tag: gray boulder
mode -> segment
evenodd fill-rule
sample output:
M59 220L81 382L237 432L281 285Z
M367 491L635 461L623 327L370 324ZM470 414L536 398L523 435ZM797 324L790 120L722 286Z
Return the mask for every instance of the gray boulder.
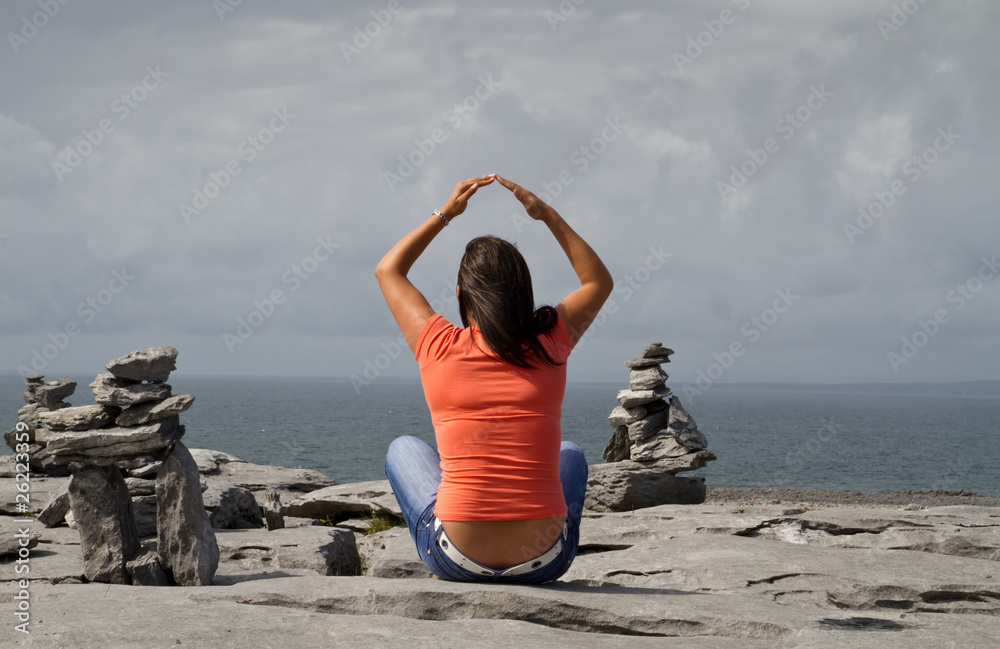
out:
M106 365L106 369L117 378L138 381L147 381L157 383L165 382L176 367L177 350L172 347L154 347L132 352L123 357L111 361Z
M164 383L143 384L128 380L119 379L110 373L99 374L90 385L94 395L95 401L99 404L126 407L141 403L166 399L171 396L171 386Z
M87 431L104 427L112 422L117 415L121 412L119 408L102 405L87 405L89 406L72 407L49 411L42 411L37 413L37 419L52 431Z
M670 398L670 418L667 430L683 445L688 449L693 451L707 448L707 441L688 412L682 406L677 396Z
M193 404L195 397L191 395L173 395L162 401L141 403L130 407L117 416L115 423L119 426L127 427L139 425L168 418L177 415L187 410Z
M677 477L656 463L648 464L627 460L619 462L589 466L587 494L584 507L595 511L620 512L666 504L698 504L704 502L707 493L703 477Z
M402 519L402 514L388 480L382 480L332 486L310 492L285 506L286 515L295 517L325 519L335 524L346 519L377 514L381 514Z
M210 585L218 566L219 558L219 547L203 502L197 466L184 444L177 441L170 456L166 458L156 480L157 516L157 549L163 567L178 585L185 586Z
M394 579L405 578L432 578L433 574L420 559L413 541L407 528L404 526L369 535L361 536L356 541L366 576Z
M133 513L131 499L119 469L115 466L75 465L71 467L71 478L68 489L74 519L79 530L85 577L90 581L123 584L131 583L126 564L139 550L138 536Z
M670 418L669 411L662 410L648 415L645 418L632 423L627 426L628 436L633 442L637 442L651 436L667 427Z
M301 527L290 527L272 531L262 530L219 530L217 534L222 563L227 564L234 563L243 570L254 571L279 569L290 570L312 570L325 576L355 576L361 573L361 564L354 533L348 530L324 526L305 526Z
M253 495L249 490L220 481L213 480L208 482L208 486L202 495L205 508L209 511L210 521L214 529L229 529L260 528L263 524L262 512Z

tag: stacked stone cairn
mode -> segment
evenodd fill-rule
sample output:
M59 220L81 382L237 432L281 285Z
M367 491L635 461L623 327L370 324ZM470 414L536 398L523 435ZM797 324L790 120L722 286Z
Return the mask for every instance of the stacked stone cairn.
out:
M18 415L32 429L32 464L53 472L62 467L71 475L67 492L53 499L38 517L47 526L64 518L73 521L80 532L85 579L98 582L147 585L210 585L219 564L219 548L202 496L202 486L195 459L180 440L185 430L178 417L194 403L193 395L173 395L167 382L179 352L171 347L156 347L134 352L110 362L91 385L97 405L70 407L60 401L71 394L76 384L66 378L44 383L41 376L28 377L27 405ZM132 495L155 515L156 546L141 548Z
M652 343L644 349L642 356L623 362L630 369L629 388L618 392L617 398L619 405L610 412L609 422L615 429L603 453L607 464L591 466L586 507L600 511L624 511L663 504L695 504L703 502L706 496L704 478L677 477L676 473L700 469L716 457L707 448L707 441L692 418L665 384L669 376L660 368L674 352L660 343Z

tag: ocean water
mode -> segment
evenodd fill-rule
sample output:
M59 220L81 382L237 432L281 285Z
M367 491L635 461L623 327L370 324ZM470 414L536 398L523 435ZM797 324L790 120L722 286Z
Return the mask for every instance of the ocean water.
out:
M948 384L940 386L798 386L794 385L714 386L702 394L684 393L679 385L671 386L698 424L718 459L692 475L703 475L710 487L782 487L864 491L961 489L1000 497L1000 383L984 384ZM410 434L434 443L430 418L419 381L380 380L357 394L348 380L200 378L175 375L171 381L175 394L194 394L197 401L181 418L187 430L184 440L189 447L221 450L251 462L317 470L340 482L382 479L385 449L397 435ZM590 463L598 463L612 429L607 420L620 384L570 383L563 403L563 437L581 444ZM19 376L0 376L0 423L5 431L15 425L25 386ZM93 403L88 377L78 377L77 393L68 399L74 406Z

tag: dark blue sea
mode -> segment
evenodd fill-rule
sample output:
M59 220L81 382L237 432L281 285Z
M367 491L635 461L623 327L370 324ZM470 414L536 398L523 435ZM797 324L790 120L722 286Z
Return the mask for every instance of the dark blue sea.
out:
M1000 381L952 384L792 385L715 385L701 394L685 393L681 385L670 385L701 428L718 459L692 475L704 475L710 487L777 487L862 491L959 489L1000 497ZM347 379L265 379L185 377L176 373L170 381L175 394L195 394L196 402L181 418L187 429L184 441L189 447L217 449L255 463L315 469L340 482L382 479L384 454L392 438L407 433L434 443L430 418L419 381L381 380L357 393ZM581 444L591 464L602 462L601 453L612 431L607 418L621 384L570 383L563 403L563 437ZM25 383L16 375L0 375L0 423L6 431L15 425ZM75 406L94 403L88 386L94 377L78 377L77 393L67 400Z

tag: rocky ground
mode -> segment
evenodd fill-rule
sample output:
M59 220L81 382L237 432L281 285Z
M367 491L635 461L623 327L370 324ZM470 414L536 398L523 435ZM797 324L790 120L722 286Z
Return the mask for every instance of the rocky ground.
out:
M581 531L581 555L558 583L534 587L451 583L432 578L420 562L403 527L365 535L372 513L390 517L397 511L386 481L326 487L306 473L232 462L199 466L210 489L221 479L258 493L269 488L280 490L286 506L288 527L270 532L260 528L216 530L222 558L212 587L147 587L84 583L78 533L64 524L53 528L30 524L39 541L30 550L30 636L14 630L20 587L13 557L0 558L0 636L3 646L76 647L382 647L401 639L416 647L594 646L675 647L805 648L810 647L993 647L1000 636L1000 500L963 493L859 494L785 490L709 490L706 504L668 505L621 513L586 512ZM0 477L0 551L12 538L17 490L13 478ZM33 502L57 491L67 477L32 479ZM361 576L335 576L360 568Z

